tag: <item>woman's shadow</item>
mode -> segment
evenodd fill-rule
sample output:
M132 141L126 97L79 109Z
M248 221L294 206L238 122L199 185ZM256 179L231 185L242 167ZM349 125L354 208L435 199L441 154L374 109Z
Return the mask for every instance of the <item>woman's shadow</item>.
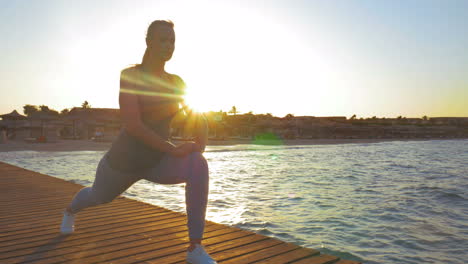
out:
M38 246L34 252L30 254L24 256L24 259L21 260L21 263L33 263L40 260L43 261L43 258L49 251L54 249L67 238L68 235L58 234L57 236L51 239L44 244L40 246Z

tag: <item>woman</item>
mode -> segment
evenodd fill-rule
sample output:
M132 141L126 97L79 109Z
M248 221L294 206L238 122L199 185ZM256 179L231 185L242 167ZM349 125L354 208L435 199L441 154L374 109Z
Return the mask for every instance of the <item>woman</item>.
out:
M64 212L61 228L61 233L68 234L74 232L74 215L85 208L110 202L137 181L141 179L146 179L156 183L169 184L186 183L186 202L190 242L187 252L187 261L194 264L203 263L209 264L216 263L205 251L201 244L204 229L208 190L208 168L206 160L201 154L204 150L207 138L207 124L204 118L189 114L188 119L195 123L195 142L189 142L177 146L168 141L170 124L173 117L185 108L183 102L184 83L179 76L167 73L164 69L165 64L172 56L174 50L175 36L172 21L155 20L148 28L146 39L147 47L141 64L126 69L121 72L119 103L124 126L111 148L99 162L93 186L81 189L74 197L71 203Z

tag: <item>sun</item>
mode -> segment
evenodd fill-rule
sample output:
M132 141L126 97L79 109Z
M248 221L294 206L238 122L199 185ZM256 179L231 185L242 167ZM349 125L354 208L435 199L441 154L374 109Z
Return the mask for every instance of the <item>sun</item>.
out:
M184 97L184 101L187 106L192 110L196 112L200 112L209 111L209 109L207 109L207 105L209 98L208 100L205 94L199 92L199 93L194 92L190 89L187 89L185 94Z

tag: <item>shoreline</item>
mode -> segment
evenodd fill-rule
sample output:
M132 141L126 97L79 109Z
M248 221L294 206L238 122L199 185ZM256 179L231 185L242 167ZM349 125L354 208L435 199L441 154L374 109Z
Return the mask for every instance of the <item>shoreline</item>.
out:
M30 143L22 141L17 141L13 140L0 144L0 152L25 151L42 151L49 152L72 151L105 151L109 149L112 143L113 142L96 142L89 140L60 140L56 142L42 143ZM210 140L207 146L223 146L246 145L285 145L289 146L300 145L314 145L349 144L354 144L377 143L395 141L419 141L442 140L463 140L464 138L438 138L419 139L416 138L412 139L299 139L265 142L267 144L256 144L254 141L245 139L233 139L220 141L214 140Z

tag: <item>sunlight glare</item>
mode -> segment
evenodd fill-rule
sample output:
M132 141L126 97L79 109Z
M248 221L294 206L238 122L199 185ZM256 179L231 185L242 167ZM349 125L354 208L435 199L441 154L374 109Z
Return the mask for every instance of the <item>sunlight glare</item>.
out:
M189 88L187 88L186 93L184 96L184 101L187 106L192 110L196 112L202 112L209 111L210 105L209 107L208 101L210 100L207 96L200 92L196 92L193 90Z

